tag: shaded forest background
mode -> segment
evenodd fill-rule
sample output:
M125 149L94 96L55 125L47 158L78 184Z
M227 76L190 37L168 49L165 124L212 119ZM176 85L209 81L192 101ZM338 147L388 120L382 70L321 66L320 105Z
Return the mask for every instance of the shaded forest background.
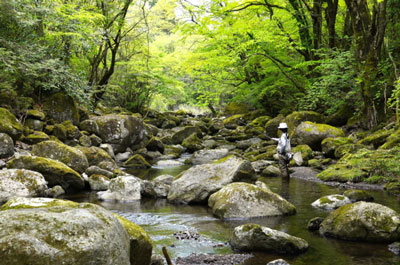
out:
M100 104L107 106L119 106L135 112L142 112L150 108L162 111L173 109L183 105L203 107L216 112L230 102L246 103L251 109L263 109L268 115L287 114L297 110L313 110L337 120L338 125L350 119L367 128L372 128L389 119L399 120L400 83L399 78L400 46L400 0L237 0L233 1L209 0L0 0L0 93L13 97L30 97L40 108L40 102L51 93L63 91L91 109Z

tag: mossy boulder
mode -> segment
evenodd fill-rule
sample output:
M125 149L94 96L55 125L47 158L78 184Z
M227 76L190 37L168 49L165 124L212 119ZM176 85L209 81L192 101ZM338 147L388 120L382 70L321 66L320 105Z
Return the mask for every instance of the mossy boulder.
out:
M354 168L345 164L335 164L337 165L332 165L318 174L317 177L322 180L324 181L328 181L349 182L347 181L356 182L360 182L367 178L368 174L367 172L363 170L358 168Z
M175 203L182 203L186 204L191 203L203 203L207 202L209 196L231 182L247 180L255 180L256 176L250 162L241 158L234 156L228 156L212 163L194 166L184 172L173 181L168 196L168 200Z
M92 144L91 137L87 135L82 135L79 139L79 144L86 147L90 147Z
M148 141L146 145L146 149L150 151L159 151L160 153L164 153L164 149L165 149L163 142L157 137L153 137L155 136L151 137L149 141Z
M394 195L398 195L396 196L400 195L400 182L394 182L390 183L387 183L384 187L384 188L389 194Z
M393 242L400 239L400 217L397 212L383 205L374 203L361 201L356 203L343 206L330 213L321 224L319 231L321 235L348 240L374 242Z
M176 145L177 144L182 144L183 140L195 133L198 135L196 136L201 136L201 132L199 128L194 126L189 126L181 128L172 135L171 140L172 144Z
M234 228L232 237L229 242L233 249L241 251L259 251L293 255L305 252L309 248L308 242L301 238L295 237L283 232L258 225L259 224L245 224Z
M47 188L46 182L42 174L33 171L22 169L4 169L0 171L0 203L6 202L8 200L12 198L19 197L30 197L43 196Z
M184 147L190 152L194 152L202 149L202 147L203 149L202 142L198 137L196 133L193 133L193 134L183 140L182 145Z
M24 129L25 131L29 129L38 131L42 131L44 127L44 122L40 120L29 118L25 120L24 125Z
M276 166L272 165L270 165L265 168L265 169L262 170L261 175L267 177L277 177L281 176L281 174L280 169Z
M98 126L96 121L94 120L88 119L81 122L79 128L83 131L87 131L89 133L97 135L99 134L99 126Z
M93 147L95 146L90 147L86 147L78 146L79 147L75 147L80 150L86 157L90 166L99 166L100 163L105 162L115 166L112 167L116 168L117 166L115 162L111 156L104 150L98 147Z
M9 135L4 133L0 133L0 159L3 158L12 157L10 156L14 155L14 144L13 140Z
M30 109L32 110L28 110L26 113L27 118L30 118L39 120L43 121L44 120L46 116L44 112L40 110L34 109Z
M314 207L326 210L332 210L351 203L350 199L344 195L334 194L335 195L330 195L322 197L310 204Z
M353 202L363 201L370 202L374 200L374 199L367 191L363 190L347 190L343 195L347 197Z
M303 144L302 145L298 145L291 149L293 154L300 152L302 157L303 163L305 165L307 165L309 160L313 158L313 151L310 146ZM291 159L290 164L292 166L296 165L295 161Z
M358 144L367 145L373 145L375 149L382 145L386 142L386 138L391 135L394 131L393 129L388 130L384 129L382 129L375 132L359 141L358 140Z
M320 114L312 111L296 111L285 117L284 121L287 123L289 129L288 130L289 132L293 132L297 126L301 124L302 122L307 121L315 123L321 123L325 120L323 115Z
M35 156L22 156L13 159L7 163L7 168L11 169L13 168L22 169L26 169L38 172L42 174L48 183L48 186L51 187L58 185L62 186L64 190L68 191L75 190L80 190L84 188L84 180L80 174L61 162L51 159Z
M353 117L352 116L354 112L354 105L344 104L338 109L338 110L327 118L327 124L334 126L341 126L346 125L349 119Z
M321 142L326 138L343 137L344 133L341 129L325 124L319 124L311 122L305 121L307 122L303 122L298 126L297 126L294 132L292 139L299 144L306 144L310 146L314 150L321 150Z
M347 137L338 137L334 138L325 138L321 143L322 151L325 155L326 156L334 158L335 150L340 146L347 144L352 144L354 143L352 139Z
M47 97L43 105L43 109L46 114L47 118L55 120L58 123L62 123L63 121L70 120L73 124L78 125L79 123L79 112L77 107L72 97L67 95L62 92L60 92Z
M236 114L238 115L234 115L223 120L222 122L225 127L225 128L230 129L236 129L238 125L239 126L242 126L247 124L242 120L245 115L243 114Z
M386 138L385 143L380 146L379 149L390 149L396 146L399 146L400 144L400 129L399 129L395 131L390 135Z
M283 122L283 121L285 117L282 115L278 115L278 116L268 121L265 125L265 133L270 137L277 137L278 135L278 129L279 123Z
M147 265L151 263L152 251L153 248L151 238L143 228L128 220L119 215L115 214L115 216L125 228L129 235L130 243L130 259L131 265Z
M130 222L97 205L86 203L79 204L74 202L55 199L37 198L33 199L18 199L12 200L5 204L0 212L0 223L2 228L0 232L0 253L2 253L2 264L7 265L21 264L40 265L44 264L109 265L148 264L150 258L148 237L144 231ZM138 254L138 249L144 250Z
M144 169L152 167L151 166L151 164L146 161L143 157L143 156L139 154L135 154L126 161L123 163L123 167L130 168L140 168Z
M248 218L266 216L293 215L296 211L296 207L275 193L267 189L251 184L240 182L236 182L227 185L217 192L213 193L208 200L208 206L212 209L212 213L221 219L242 218Z
M259 127L264 128L267 122L271 120L272 118L269 116L261 116L259 117L258 117L250 122L249 125L253 127Z
M123 115L112 114L108 115L102 116L92 118L97 124L99 128L99 135L104 143L112 144L114 150L116 153L123 152L129 147L133 146L139 143L144 139L145 135L145 131L143 122L138 118L132 115Z
M141 199L141 181L139 178L132 176L120 176L115 178L110 181L108 190L104 191L101 191L97 193L99 199L107 201L116 201L125 202L136 201Z
M34 131L34 132L28 135L23 137L23 142L30 144L37 144L46 141L50 140L50 138L46 133L39 131Z
M89 186L90 184L90 189L94 191L100 191L107 190L109 187L110 179L105 176L97 174L93 174L88 178Z
M23 132L23 128L16 118L11 112L4 108L0 108L0 133L5 133L9 135L14 140L18 140L21 136Z
M59 142L53 141L47 141L39 143L33 146L32 150L32 154L37 156L44 157L56 160L61 162L65 164L77 172L82 173L89 167L88 161L84 153L78 149L64 144Z
M247 105L241 103L231 102L226 105L224 110L224 114L229 116L239 114L245 114L249 112Z
M354 154L358 152L359 150L368 148L364 145L358 144L342 144L344 145L340 145L335 149L334 156L335 158L339 159L345 155L348 154Z

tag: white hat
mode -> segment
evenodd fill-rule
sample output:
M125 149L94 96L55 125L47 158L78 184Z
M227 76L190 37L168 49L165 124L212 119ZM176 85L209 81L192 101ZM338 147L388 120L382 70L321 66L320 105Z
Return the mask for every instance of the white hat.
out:
M278 129L288 129L288 127L286 123L280 123L278 127Z

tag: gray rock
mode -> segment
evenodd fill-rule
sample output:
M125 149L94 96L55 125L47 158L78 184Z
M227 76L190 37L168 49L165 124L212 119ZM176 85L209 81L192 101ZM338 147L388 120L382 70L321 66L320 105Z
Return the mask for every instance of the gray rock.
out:
M13 154L14 156L14 144L13 140L9 135L4 133L0 133L0 158L4 158L11 157Z
M145 133L144 125L142 121L138 118L130 115L120 115L112 114L103 116L90 118L96 122L99 128L99 135L104 143L112 144L115 153L117 153L125 151L127 147L130 147L140 142L144 139Z
M146 149L150 151L159 151L160 153L164 153L164 149L165 149L163 142L157 137L152 137L148 142L146 145Z
M266 251L278 253L283 254L297 254L305 252L308 248L308 243L303 239L296 237L290 235L280 231L275 230L255 224L246 224L236 227L235 228L230 243L232 247L237 250L244 251Z
M340 207L351 203L350 199L345 196L336 194L335 195L331 195L322 197L312 203L312 206L318 208L326 210L331 210L336 209Z
M89 166L89 164L87 159L83 152L78 149L64 144L60 142L52 141L46 141L37 144L33 146L32 150L32 154L38 156L56 160L65 164L79 173L83 173Z
M112 200L126 202L140 200L141 198L141 180L133 176L121 176L111 180L109 186L108 191L98 192L98 198L102 200Z
M34 119L29 118L25 120L24 125L25 126L30 129L37 131L42 131L44 126L44 122L36 119Z
M118 162L123 162L129 159L132 155L130 152L125 152L123 153L119 153L115 156L115 160Z
M110 180L110 179L105 176L96 174L92 174L88 179L88 180L91 190L96 191L104 191L108 189L109 188Z
M264 176L269 177L278 177L282 174L281 173L278 167L271 165L268 166L263 170L261 174Z
M295 214L296 210L295 206L290 203L277 194L267 189L251 184L239 182L235 182L227 185L217 192L213 193L209 198L208 205L212 210L213 214L222 219L239 218L248 218L266 216L274 216Z
M254 168L255 172L258 173L262 172L266 167L270 166L270 165L275 163L274 161L264 160L258 160L256 161L251 163L253 168Z
M60 123L64 121L68 120L72 121L75 125L79 124L79 112L77 107L72 97L66 95L62 92L54 94L49 97L47 97L43 105L43 109L47 117L53 119L57 122Z
M195 133L199 136L201 133L200 129L196 127L190 126L186 126L188 127L181 128L176 132L173 134L171 140L173 145L174 144L182 144L183 140L184 140L190 136Z
M320 230L319 231L321 235L333 237L348 240L375 242L392 242L400 239L400 217L397 212L385 206L375 203L359 201L353 204L343 206L330 213L321 224Z
M211 162L211 161L218 160L228 155L228 149L214 149L210 150L201 150L197 151L191 156L190 161L193 165L199 165Z
M366 191L364 190L347 190L344 194L344 196L348 197L352 202L362 201L371 202L375 199Z
M114 150L111 144L101 144L99 147L105 151L114 159L115 159L115 155Z
M176 160L161 160L156 163L156 167L160 168L173 167L180 166L184 165L184 163L180 161Z
M47 184L42 174L33 171L22 169L4 169L0 171L0 203L16 197L30 197L43 196L47 188Z
M91 135L90 136L92 146L96 147L100 146L101 142L102 144L102 139L96 135L93 134Z
M185 204L190 203L203 202L207 202L209 196L231 182L246 180L255 180L256 176L250 162L241 158L233 156L229 156L224 159L219 160L218 163L212 163L194 166L182 173L180 177L173 181L168 196L168 200L172 202Z
M79 204L69 201L45 198L25 199L19 198L6 203L0 212L0 243L1 263L5 265L23 264L38 265L46 264L107 265L148 264L152 253L145 250L148 245L141 239L148 236L141 228L136 230L136 225L97 205L86 203ZM136 249L142 247L142 251L147 257L141 256ZM136 234L136 238L132 235Z

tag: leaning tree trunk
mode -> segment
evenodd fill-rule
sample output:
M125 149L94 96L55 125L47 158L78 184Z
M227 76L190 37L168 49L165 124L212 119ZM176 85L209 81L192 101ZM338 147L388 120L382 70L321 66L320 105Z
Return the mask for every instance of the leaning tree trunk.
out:
M373 8L372 17L369 9L367 0L345 0L351 17L351 22L353 30L356 47L356 56L361 79L360 86L364 105L363 110L365 119L365 123L368 128L371 128L377 125L378 121L378 114L380 106L383 106L383 103L376 99L376 95L379 89L374 82L379 72L378 65L380 59L381 49L384 38L386 26L386 0L379 3L375 2Z

